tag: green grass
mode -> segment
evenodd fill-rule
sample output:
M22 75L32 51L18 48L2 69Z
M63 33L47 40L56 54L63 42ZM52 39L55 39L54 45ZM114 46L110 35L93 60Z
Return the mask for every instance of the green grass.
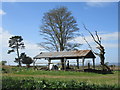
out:
M17 79L18 78L24 79L25 77L25 79L33 77L32 78L35 80L42 80L57 81L55 80L61 81L65 81L63 82L74 80L77 82L86 82L90 84L103 85L101 84L110 85L117 85L118 83L118 74L120 71L113 71L113 74L102 74L92 73L84 72L68 71L49 71L37 70L33 70L33 68L17 67L6 67L8 68L4 68L6 69L2 71L6 72L8 73L3 73L3 77L8 77Z
M23 71L14 72L14 74L18 74L31 75L70 75L81 76L85 75L83 76L89 76L87 75L92 76L97 76L95 75L99 76L99 74L93 73L89 73L85 72L87 73L82 72L68 71L51 71L37 70L39 71L31 70L21 70Z
M31 75L62 75L60 76L66 75L70 75L81 76L85 75L83 76L89 76L87 75L92 76L100 76L105 74L90 73L86 72L82 72L70 71L51 71L39 70L35 70L32 68L19 67L21 68L16 67L18 68L12 68L12 69L11 73L18 74ZM120 71L115 72L116 71L112 72L116 74ZM110 75L112 74L108 74L106 75ZM10 71L10 70L9 69L9 71Z

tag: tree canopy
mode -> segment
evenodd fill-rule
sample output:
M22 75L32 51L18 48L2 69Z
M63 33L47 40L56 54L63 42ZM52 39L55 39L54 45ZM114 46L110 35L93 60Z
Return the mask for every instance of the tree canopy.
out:
M78 25L77 27L77 23L74 17L73 17L71 12L65 7L58 7L60 8L56 8L49 11L45 13L44 14L42 21L42 24L40 28L40 34L44 36L44 38L42 38L46 41L40 43L41 46L50 51L58 51L71 50L78 49L76 48L80 46L80 44L76 43L70 43L69 41L74 38L75 38L79 30Z
M21 53L20 58L22 63L28 65L30 65L32 62L33 64L33 62L32 58L28 56L24 53Z

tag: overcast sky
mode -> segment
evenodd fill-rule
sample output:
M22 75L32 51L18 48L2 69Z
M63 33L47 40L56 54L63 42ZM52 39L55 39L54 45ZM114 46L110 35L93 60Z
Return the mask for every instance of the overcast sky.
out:
M118 3L116 2L55 2L15 2L15 0L10 0L13 2L3 2L0 11L0 19L2 19L2 24L0 21L0 40L3 42L0 42L0 46L2 46L2 48L0 54L2 58L1 60L7 60L10 65L16 64L14 62L14 57L15 59L16 55L15 53L7 54L8 46L8 41L11 36L18 35L22 36L24 40L26 48L24 49L26 50L21 50L21 52L26 52L29 56L33 57L43 51L43 49L37 45L39 43L43 41L42 36L40 36L39 29L41 22L44 13L47 12L52 9L61 6L65 6L69 9L68 10L72 12L72 14L76 20L79 28L80 28L80 33L83 33L86 37L86 38L93 47L93 48L96 47L92 39L89 35L88 32L85 31L82 24L84 23L89 29L90 31L94 33L95 30L97 30L102 38L102 42L106 49L106 62L115 63L113 62L117 63L118 61ZM78 42L83 44L80 49L89 49L89 48L81 37L76 37L74 41ZM98 58L97 57L96 61L98 64L100 62Z

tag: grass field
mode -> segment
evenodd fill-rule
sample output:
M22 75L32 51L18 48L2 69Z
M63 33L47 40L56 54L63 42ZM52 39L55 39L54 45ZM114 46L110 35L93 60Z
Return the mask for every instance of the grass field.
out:
M113 74L102 74L86 72L70 71L54 71L36 70L32 69L34 68L19 67L3 66L1 70L2 72L2 82L3 90L7 90L5 89L11 90L19 88L23 90L41 90L43 88L55 88L56 90L60 90L61 87L62 89L61 90L68 90L64 88L78 88L76 89L78 90L97 90L101 89L110 90L119 90L120 86L118 84L118 75L120 71L113 71ZM70 89L72 90L74 89Z
M15 67L4 67L4 73L2 74L3 78L3 79L8 78L12 78L14 80L26 79L31 78L36 81L39 80L45 80L52 81L57 82L55 81L69 82L73 80L77 82L87 82L88 84L103 85L117 86L118 88L118 75L120 71L113 71L113 74L101 74L93 73L83 72L67 71L51 71L37 70L32 69L34 68L29 68L21 67L23 68Z

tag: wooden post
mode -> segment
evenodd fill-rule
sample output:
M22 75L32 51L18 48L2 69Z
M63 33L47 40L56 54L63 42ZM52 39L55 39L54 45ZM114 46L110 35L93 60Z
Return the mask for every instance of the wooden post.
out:
M48 58L48 68L50 71L50 67L51 59Z
M77 58L77 67L79 70L79 58Z
M82 61L82 69L84 72L84 60L85 58L83 56Z
M64 67L64 58L62 58L61 61L62 66L62 70L66 69Z
M95 58L93 58L93 67L95 70Z
M65 57L64 59L64 68L66 71L66 61L67 61Z

